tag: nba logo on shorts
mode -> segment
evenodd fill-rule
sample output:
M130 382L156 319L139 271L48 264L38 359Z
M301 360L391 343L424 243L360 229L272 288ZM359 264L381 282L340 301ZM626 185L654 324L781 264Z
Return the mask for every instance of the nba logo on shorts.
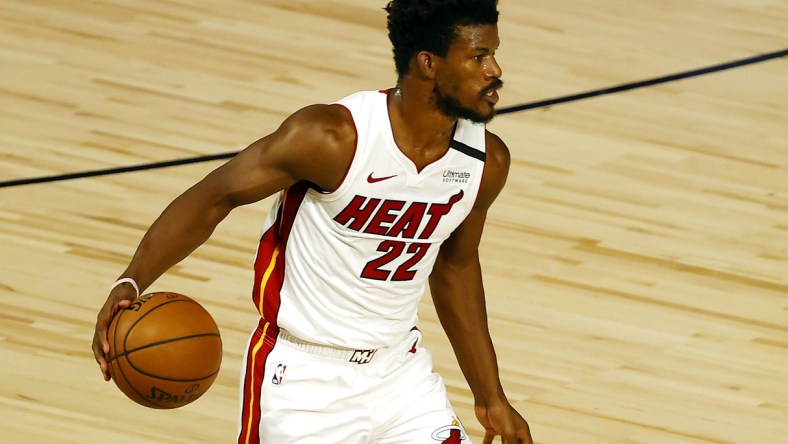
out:
M273 385L278 385L282 384L283 380L284 373L286 369L286 365L279 363L275 371L272 380Z

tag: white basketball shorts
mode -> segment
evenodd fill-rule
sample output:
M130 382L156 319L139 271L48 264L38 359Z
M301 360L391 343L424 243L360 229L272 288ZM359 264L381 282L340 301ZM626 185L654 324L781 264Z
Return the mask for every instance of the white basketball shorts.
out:
M252 335L244 362L241 383L241 413L238 442L242 444L423 444L428 443L471 444L449 402L442 378L432 371L432 359L429 351L420 346L421 333L414 328L397 346L374 350L349 350L322 346L301 341L283 330L273 333L274 328L263 322Z

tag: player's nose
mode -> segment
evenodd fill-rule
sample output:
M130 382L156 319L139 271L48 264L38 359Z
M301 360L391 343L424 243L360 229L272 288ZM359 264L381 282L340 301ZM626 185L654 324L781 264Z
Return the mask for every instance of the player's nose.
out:
M496 58L494 57L490 57L490 61L486 67L485 74L488 79L492 79L494 78L498 79L502 77L502 69Z

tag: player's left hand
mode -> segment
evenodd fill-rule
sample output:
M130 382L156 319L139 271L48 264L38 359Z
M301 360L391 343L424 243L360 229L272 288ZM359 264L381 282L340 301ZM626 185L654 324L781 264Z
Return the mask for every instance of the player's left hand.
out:
M533 444L529 426L525 420L508 402L504 401L496 404L480 405L475 405L475 411L477 418L485 429L485 436L482 444L492 444L495 436L501 435L503 444Z

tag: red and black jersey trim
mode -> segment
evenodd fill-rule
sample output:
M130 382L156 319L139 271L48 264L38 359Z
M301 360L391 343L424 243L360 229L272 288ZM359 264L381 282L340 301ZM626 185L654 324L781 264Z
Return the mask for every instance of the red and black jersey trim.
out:
M281 290L285 276L285 256L288 240L294 224L298 210L310 186L309 182L299 182L283 192L276 219L273 225L267 229L261 237L254 268L255 274L253 300L261 316L258 327L251 339L247 352L242 400L241 425L238 440L239 444L259 443L259 432L261 421L265 420L262 415L261 400L262 388L265 377L264 371L266 362L277 341L278 333L277 318L281 303Z
M449 147L460 152L483 162L486 162L486 153L482 151L465 144L457 140L451 140Z
M299 182L284 191L277 213L276 221L261 237L254 266L255 276L252 296L256 307L265 320L275 325L280 303L280 293L284 280L286 246L299 208L310 186L308 182Z

